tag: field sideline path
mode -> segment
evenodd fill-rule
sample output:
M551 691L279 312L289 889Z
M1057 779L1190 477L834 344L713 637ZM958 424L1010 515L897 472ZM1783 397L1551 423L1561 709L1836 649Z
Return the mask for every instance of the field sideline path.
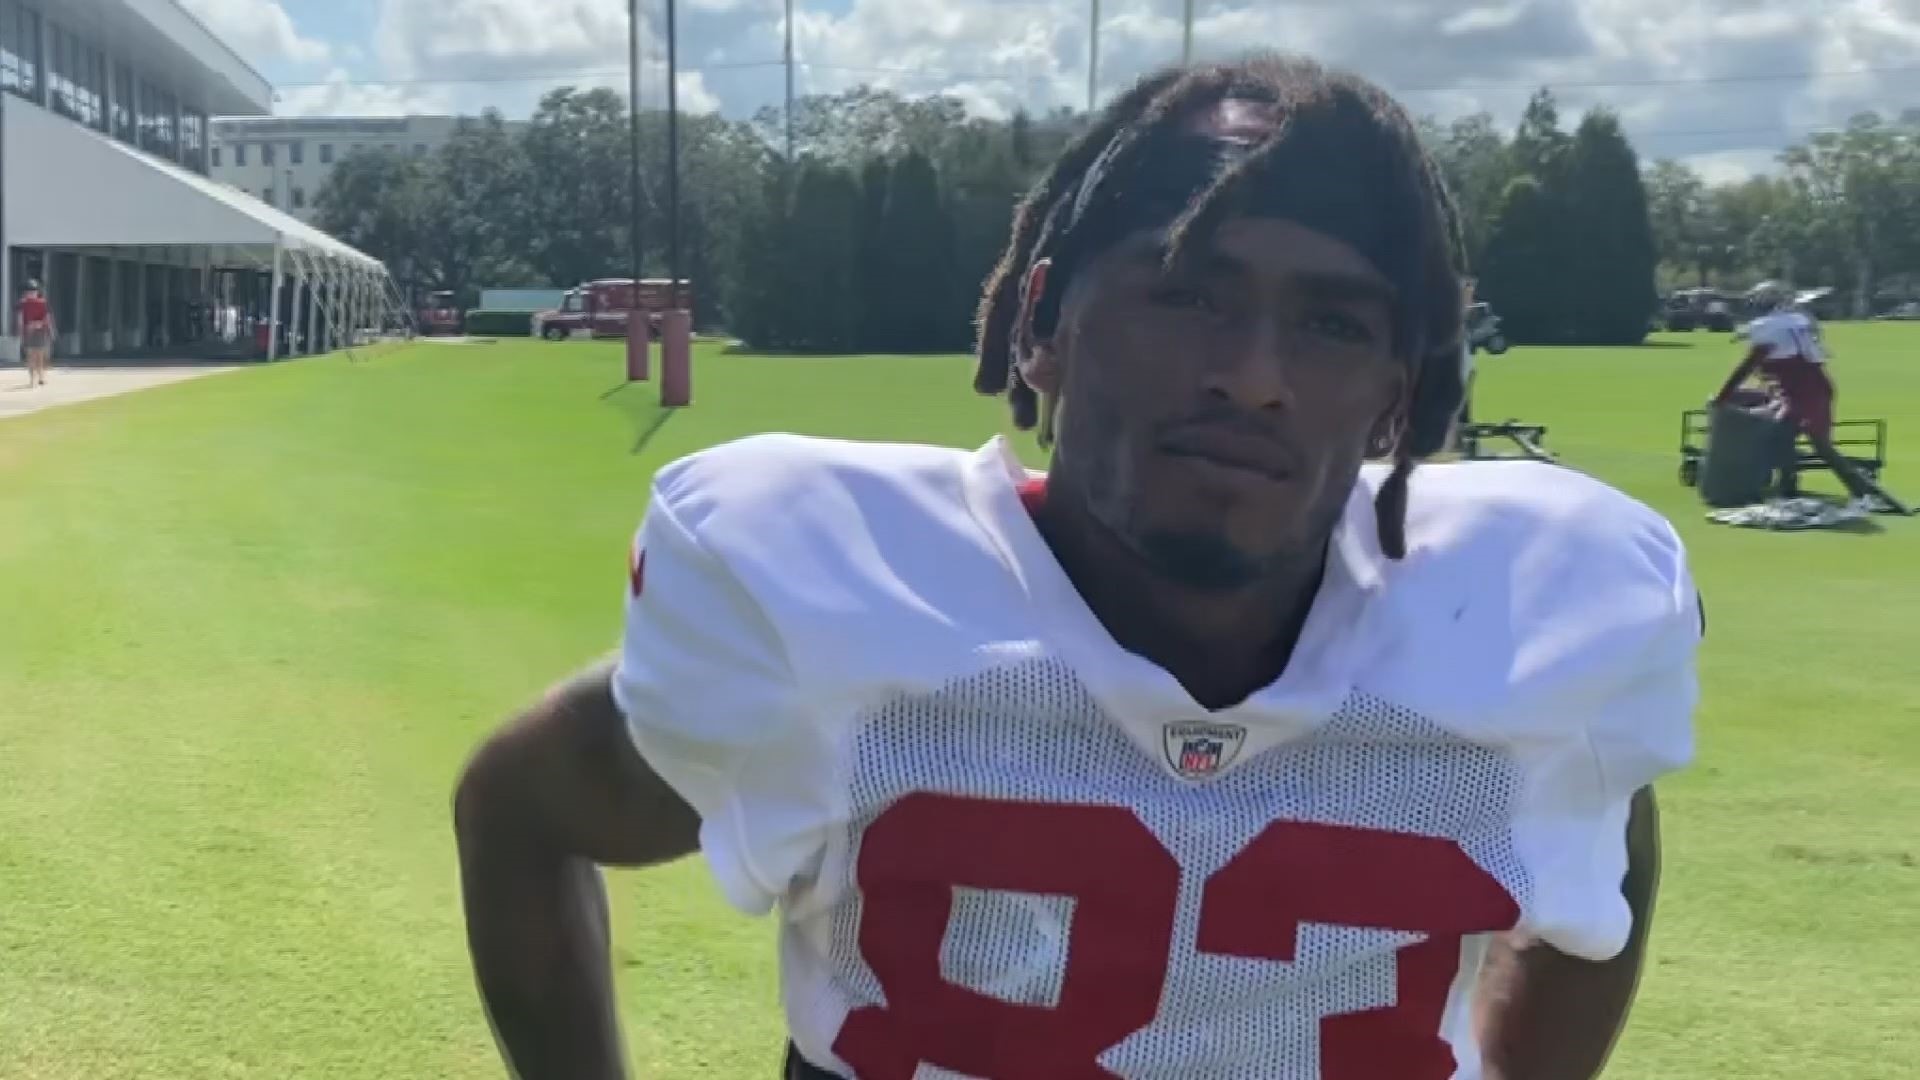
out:
M0 421L57 406L107 397L213 374L235 370L242 365L207 363L81 363L69 366L55 361L45 386L28 389L26 367L18 364L0 364Z

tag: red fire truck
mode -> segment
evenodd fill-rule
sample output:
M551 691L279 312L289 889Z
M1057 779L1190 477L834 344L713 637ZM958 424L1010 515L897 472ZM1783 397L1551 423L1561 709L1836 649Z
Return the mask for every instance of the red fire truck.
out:
M652 335L657 337L659 312L675 307L691 310L693 297L691 284L683 278L670 304L670 282L666 279L642 279L637 290L633 278L588 281L567 292L559 308L535 314L533 322L534 334L549 340L564 340L577 331L586 330L594 337L625 337L630 313L637 308L648 313Z
M438 334L457 335L461 330L461 314L455 303L455 293L451 291L436 291L427 294L425 302L421 304L416 313L416 325L420 334L429 336Z

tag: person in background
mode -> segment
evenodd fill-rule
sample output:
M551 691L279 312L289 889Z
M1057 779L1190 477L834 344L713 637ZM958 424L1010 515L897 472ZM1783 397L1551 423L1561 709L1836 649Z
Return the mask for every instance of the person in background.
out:
M1884 493L1832 443L1835 388L1827 372L1827 355L1815 320L1795 305L1792 291L1774 282L1755 289L1753 300L1765 313L1746 326L1747 353L1709 403L1715 406L1731 403L1747 379L1756 372L1775 386L1785 406L1785 418L1796 427L1847 490L1857 508L1869 512L1888 510L1904 514L1907 510ZM1788 454L1782 487L1785 495L1797 495L1796 454Z
M30 280L17 305L17 314L22 340L23 359L29 374L29 388L45 385L55 326L53 314L37 280Z

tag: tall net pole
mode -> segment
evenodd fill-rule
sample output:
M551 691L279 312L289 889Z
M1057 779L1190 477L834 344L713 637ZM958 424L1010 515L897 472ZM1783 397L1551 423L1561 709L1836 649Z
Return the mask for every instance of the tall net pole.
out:
M640 75L640 0L630 0L630 175L629 180L631 264L636 293L644 275L643 263L641 164Z
M680 263L679 180L679 122L677 106L677 45L676 0L666 0L666 23L668 75L667 158L668 248L668 310L676 310L681 307L679 285L681 278Z
M1086 108L1089 114L1094 113L1096 105L1099 63L1099 40L1101 16L1100 0L1090 0L1089 64Z
M785 77L785 105L784 112L786 155L789 162L793 160L795 151L794 116L795 82L794 23L794 0L785 0L785 32L784 55Z

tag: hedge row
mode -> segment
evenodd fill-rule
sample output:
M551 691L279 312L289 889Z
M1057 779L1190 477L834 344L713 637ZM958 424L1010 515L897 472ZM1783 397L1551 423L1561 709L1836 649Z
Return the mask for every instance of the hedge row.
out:
M513 311L492 311L475 309L465 314L465 333L477 336L502 337L531 337L533 332L532 325L533 313Z

